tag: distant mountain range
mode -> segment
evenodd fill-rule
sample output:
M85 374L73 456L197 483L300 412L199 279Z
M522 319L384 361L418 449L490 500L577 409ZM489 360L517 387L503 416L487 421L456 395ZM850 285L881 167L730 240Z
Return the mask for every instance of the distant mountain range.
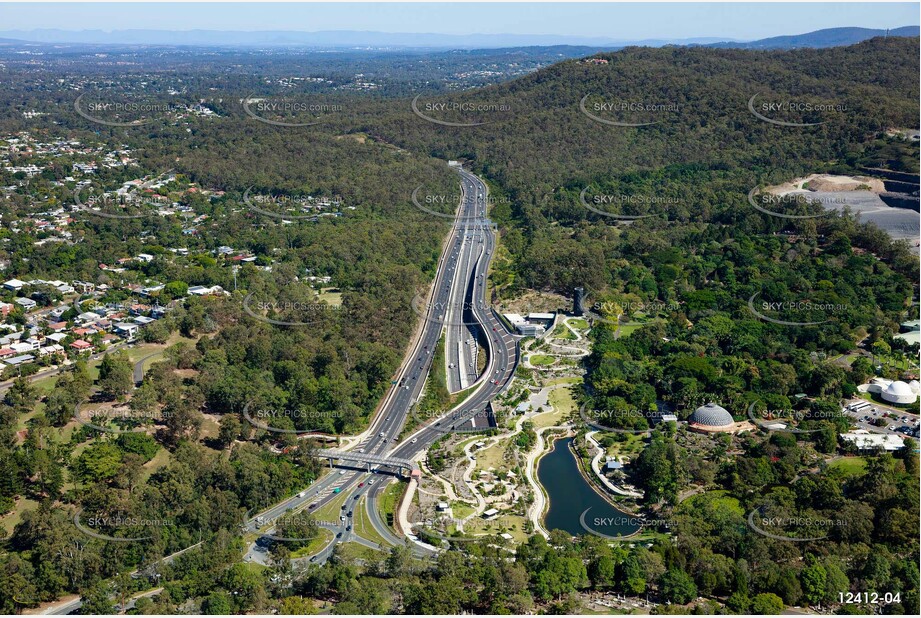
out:
M714 37L628 40L605 37L587 37L563 35L499 34L478 34L456 35L428 33L392 33L368 31L232 31L198 30L179 31L134 29L109 31L99 30L72 31L51 29L0 31L0 44L113 45L240 47L286 47L404 49L417 48L440 49L480 49L537 46L574 45L614 50L629 46L660 47L666 45L681 45L757 49L788 49L802 47L819 48L853 44L873 37L886 35L886 31L862 28L831 28L799 35L774 37L750 42ZM889 31L889 36L919 36L919 26L906 26Z
M708 46L724 48L769 49L822 48L851 45L862 41L881 36L918 37L921 33L919 26L906 26L889 30L871 29L855 27L847 27L824 29L798 35L779 36L748 42L729 41L708 44Z

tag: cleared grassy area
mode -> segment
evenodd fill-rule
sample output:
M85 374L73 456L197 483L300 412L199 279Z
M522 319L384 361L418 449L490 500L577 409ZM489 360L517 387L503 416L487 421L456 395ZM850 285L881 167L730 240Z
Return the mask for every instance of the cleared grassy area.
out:
M144 469L141 475L141 481L146 482L154 473L163 468L169 463L169 453L165 448L160 448L152 459L143 466Z
M854 475L854 476L863 474L865 472L867 463L866 459L862 457L847 457L833 461L829 464L829 468L832 469L836 468L841 470L849 476Z
M552 338L554 339L570 341L577 339L577 336L568 328L562 324L559 324L554 330L552 334Z
M408 481L397 481L389 484L381 494L378 503L378 509L382 520L386 523L388 520L388 515L392 515L395 520L396 510L396 504L405 491L408 484Z
M567 320L567 323L572 327L581 330L588 330L589 326L587 321L581 318L572 318Z
M577 408L571 388L555 388L549 395L549 403L564 416L571 414Z
M507 440L500 440L500 441L484 449L473 451L472 454L477 458L476 461L474 479L479 470L487 470L491 467L496 469L496 471L502 471L504 468L504 456Z
M456 501L451 503L451 507L454 518L462 518L466 517L475 512L475 507L471 505L461 502Z
M583 380L581 377L560 377L548 381L547 384L552 386L559 384L581 384Z
M33 510L37 509L39 502L30 499L20 498L14 502L15 504L12 511L0 518L0 528L6 530L7 534L12 534L14 528L22 520L22 514L27 510Z
M370 548L360 544L351 541L337 545L337 550L341 556L349 560L375 561L379 558L381 551Z
M330 306L337 307L341 306L342 302L342 293L339 288L323 288L318 294L318 300L323 301L330 305Z
M619 328L619 337L628 337L638 330L644 326L643 324L622 324Z
M334 534L331 530L324 528L317 528L318 532L317 536L306 545L291 553L291 558L297 558L310 556L317 553L333 539Z
M539 354L532 354L528 359L531 364L535 366L546 366L551 365L556 361L555 357L549 355Z
M612 437L615 441L606 448L606 454L615 457L622 456L630 458L638 457L645 445L645 434L635 434L611 432L597 434L594 438L600 442L606 437Z
M503 533L507 533L511 535L515 543L525 543L530 536L523 531L527 521L527 517L515 515L499 515L496 519L485 520L480 517L473 518L465 524L465 534L469 536L497 535Z
M386 547L388 545L384 538L379 534L372 524L367 511L367 500L363 495L355 509L353 521L354 523L353 531L359 536L365 539L376 543L382 547Z
M559 411L555 410L542 413L529 418L529 420L533 423L535 430L540 428L547 427L559 424L563 421L564 417Z

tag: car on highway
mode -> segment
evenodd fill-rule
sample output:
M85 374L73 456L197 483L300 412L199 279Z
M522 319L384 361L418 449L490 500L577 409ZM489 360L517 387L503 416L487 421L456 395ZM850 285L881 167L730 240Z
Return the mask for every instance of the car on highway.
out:
M310 562L314 563L318 561L319 556L314 555L316 556L314 556L310 558Z
M360 488L364 486L365 484L366 483L362 482L360 483L359 483L358 487Z
M348 511L347 515L350 519L353 515L353 512L352 511Z
M417 442L417 438L413 438L411 441L411 443L415 444Z
M308 508L311 509L313 509L317 507L318 505L318 503L314 502L315 503L311 503Z
M341 488L338 487L334 489L332 493L335 494L337 494L341 492Z

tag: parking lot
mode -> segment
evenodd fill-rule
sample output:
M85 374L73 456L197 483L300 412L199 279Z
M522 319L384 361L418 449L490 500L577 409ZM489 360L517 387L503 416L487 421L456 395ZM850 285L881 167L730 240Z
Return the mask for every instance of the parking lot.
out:
M896 432L917 439L919 432L919 417L914 414L910 414L902 410L882 404L861 399L853 399L845 404L843 412L855 420L855 424L860 428L877 433L892 433ZM869 405L858 411L851 410L850 406L863 403ZM880 422L885 423L880 425L874 424Z

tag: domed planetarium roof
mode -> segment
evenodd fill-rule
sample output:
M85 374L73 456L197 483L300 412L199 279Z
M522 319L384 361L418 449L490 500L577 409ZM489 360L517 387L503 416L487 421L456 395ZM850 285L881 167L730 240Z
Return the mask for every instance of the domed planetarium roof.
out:
M893 382L887 387L886 392L891 394L898 395L908 395L912 394L912 390L907 383L900 381Z
M882 398L887 401L895 403L906 404L914 403L919 396L913 391L909 385L902 381L894 381L882 392Z
M734 420L731 414L724 408L712 402L704 405L696 409L689 418L690 423L713 427L724 427L734 424Z

